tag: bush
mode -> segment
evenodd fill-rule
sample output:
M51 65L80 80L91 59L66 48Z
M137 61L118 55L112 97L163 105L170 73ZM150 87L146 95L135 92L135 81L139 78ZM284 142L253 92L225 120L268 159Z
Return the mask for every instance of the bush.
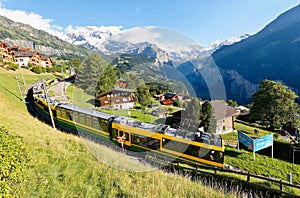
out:
M49 73L53 72L53 69L49 67L47 67L46 70L47 73Z
M40 74L41 72L40 68L38 67L33 67L32 66L31 71L37 74Z
M25 180L25 174L22 172L26 169L27 164L30 160L27 152L23 146L20 137L17 137L10 134L5 128L0 126L0 197L12 197L12 193L16 191L20 183Z
M19 68L19 65L15 63L9 62L8 65L8 69L15 71L15 70Z
M32 67L31 70L33 72L37 74L40 74L41 72L44 73L46 72L46 68L42 67L34 66L36 67Z

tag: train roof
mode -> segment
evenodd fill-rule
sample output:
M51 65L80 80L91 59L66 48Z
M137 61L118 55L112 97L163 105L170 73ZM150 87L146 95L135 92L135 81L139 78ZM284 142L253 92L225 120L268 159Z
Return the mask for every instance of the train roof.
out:
M59 107L73 111L80 112L78 113L83 113L89 115L101 118L108 120L108 119L116 117L116 115L109 114L97 111L98 110L94 110L86 108L85 108L71 104L65 103L61 103L56 106Z
M193 132L183 129L185 128L180 127L176 128L172 128L168 125L162 124L152 124L130 119L127 117L122 116L118 116L113 120L117 123L137 128L139 128L152 132L162 133L167 135L170 136L178 138L187 140L194 141L196 133L197 132ZM209 135L211 134L206 133L202 133L201 140L201 142L206 144L218 146L222 146L222 142L221 138L213 137Z
M168 125L162 124L152 124L134 120L128 119L129 118L122 116L120 116L114 119L115 122L125 125L137 128L139 128L152 132L162 133L167 135L172 136L183 139L191 140L194 138L195 134L195 132L191 132L183 129L178 129L172 128Z

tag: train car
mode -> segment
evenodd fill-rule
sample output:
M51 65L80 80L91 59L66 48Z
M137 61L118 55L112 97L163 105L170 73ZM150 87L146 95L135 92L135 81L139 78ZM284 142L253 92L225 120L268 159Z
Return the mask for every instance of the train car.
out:
M125 117L117 117L112 124L112 140L118 145L118 137L122 137L124 134L124 144L127 149L139 152L152 152L152 154L165 157L170 161L174 161L198 165L202 165L223 168L224 166L224 141L220 138L214 137L198 138L200 139L195 138L195 133L187 131L183 129L174 129L167 125L157 125L131 120Z
M50 106L53 114L56 125L65 130L73 133L82 137L86 137L90 139L110 142L111 141L120 146L120 137L124 137L121 141L126 149L138 152L150 152L155 155L164 157L170 161L173 161L187 163L195 165L202 165L223 168L224 166L224 141L220 138L213 137L199 138L195 138L195 132L190 132L183 129L174 129L167 125L146 123L130 119L126 117L112 115L70 104L61 104L52 102ZM37 109L44 118L50 121L47 104L43 95L35 95L34 103Z
M93 139L97 139L107 141L109 141L110 137L109 132L110 132L111 124L115 116L110 114L104 113L97 111L84 108L75 105L69 104L58 104L56 107L56 115L55 120L58 125L65 130L70 131L82 137L88 137Z

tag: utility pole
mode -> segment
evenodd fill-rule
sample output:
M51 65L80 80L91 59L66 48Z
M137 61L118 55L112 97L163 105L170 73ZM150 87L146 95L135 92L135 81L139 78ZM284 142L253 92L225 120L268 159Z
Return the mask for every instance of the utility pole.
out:
M21 73L23 81L23 83L26 87L26 84L23 73L22 71Z
M48 96L47 89L46 87L44 78L42 74L42 70L41 72L42 80L42 82L43 86L46 99L46 100L48 107L50 117L52 124L54 130L56 130L55 124L52 112L50 105L49 97ZM40 69L41 70L41 67Z
M65 77L64 72L62 67L62 71L63 85L63 94L66 95L65 90Z
M16 75L16 79L20 93L22 101L25 102L22 92L22 90L17 76Z

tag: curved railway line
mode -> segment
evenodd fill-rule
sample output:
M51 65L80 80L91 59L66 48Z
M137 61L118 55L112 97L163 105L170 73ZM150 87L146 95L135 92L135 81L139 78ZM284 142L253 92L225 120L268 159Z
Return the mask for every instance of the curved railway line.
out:
M193 180L206 181L210 182L203 182L211 185L215 182L227 187L229 192L234 185L245 190L250 189L254 192L262 193L263 197L267 195L272 195L272 197L300 197L300 195L286 191L285 187L293 188L300 190L300 186L288 183L287 182L242 171L236 170L232 170L224 168L224 151L225 147L223 139L217 138L212 138L204 137L200 142L194 139L195 133L177 129L173 129L165 125L156 125L130 120L124 117L107 114L83 108L69 104L52 103L50 104L56 125L61 129L102 144L112 146L111 142L116 143L113 145L120 145L121 142L125 149L134 151L133 156L153 166L158 166L167 171L176 172L191 177ZM26 101L28 106L39 118L48 122L50 121L47 104L41 89L42 84L37 84L28 90ZM124 137L121 141L119 137ZM243 175L244 179L239 178Z

